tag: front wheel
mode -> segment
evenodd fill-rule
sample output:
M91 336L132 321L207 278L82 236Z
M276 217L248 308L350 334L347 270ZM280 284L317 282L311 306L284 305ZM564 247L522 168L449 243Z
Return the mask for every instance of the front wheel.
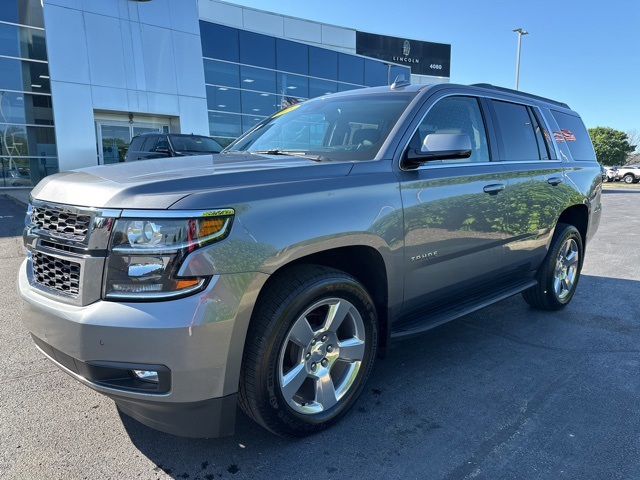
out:
M377 318L374 304L366 290L355 278L341 271L319 266L299 266L291 268L267 286L261 296L248 331L241 373L239 401L241 408L251 417L270 431L283 436L300 436L315 433L328 427L341 418L353 404L362 390L371 370L375 357L377 341Z
M537 285L523 292L524 300L534 307L545 310L558 310L565 307L573 297L579 280L583 259L583 245L581 235L573 225L558 223L548 252L536 275Z

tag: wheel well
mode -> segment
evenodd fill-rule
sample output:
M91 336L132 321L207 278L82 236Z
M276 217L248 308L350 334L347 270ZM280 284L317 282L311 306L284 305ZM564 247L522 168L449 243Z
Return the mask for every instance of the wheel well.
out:
M378 346L379 356L383 356L387 345L388 311L388 283L385 265L382 256L375 249L365 246L354 246L334 249L320 252L300 258L282 267L273 273L267 284L284 270L291 266L309 264L326 266L346 272L356 278L368 291L376 308L378 320Z
M584 248L586 248L586 237L588 225L588 209L586 205L575 205L566 209L561 215L557 223L563 223L573 225L579 232L581 236Z

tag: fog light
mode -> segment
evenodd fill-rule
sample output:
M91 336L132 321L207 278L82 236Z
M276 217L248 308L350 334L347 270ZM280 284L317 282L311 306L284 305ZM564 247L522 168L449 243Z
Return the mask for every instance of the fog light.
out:
M158 373L157 371L139 370L132 370L135 377L141 380L153 383L159 383Z

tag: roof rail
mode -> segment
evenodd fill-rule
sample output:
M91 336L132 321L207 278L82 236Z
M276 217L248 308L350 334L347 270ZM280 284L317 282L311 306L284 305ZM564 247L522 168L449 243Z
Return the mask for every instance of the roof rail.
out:
M518 95L553 104L566 108L571 109L566 103L557 101L544 97L515 90L486 83L477 83L470 86L478 87L495 90L506 93Z

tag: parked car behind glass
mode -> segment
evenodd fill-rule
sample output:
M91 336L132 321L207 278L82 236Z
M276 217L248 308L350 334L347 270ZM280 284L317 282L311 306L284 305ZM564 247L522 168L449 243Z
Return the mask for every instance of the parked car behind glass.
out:
M210 137L195 135L175 134L146 133L134 137L125 156L125 161L133 161L157 158L183 156L201 155L208 153L217 153L221 152L223 148L217 141Z

